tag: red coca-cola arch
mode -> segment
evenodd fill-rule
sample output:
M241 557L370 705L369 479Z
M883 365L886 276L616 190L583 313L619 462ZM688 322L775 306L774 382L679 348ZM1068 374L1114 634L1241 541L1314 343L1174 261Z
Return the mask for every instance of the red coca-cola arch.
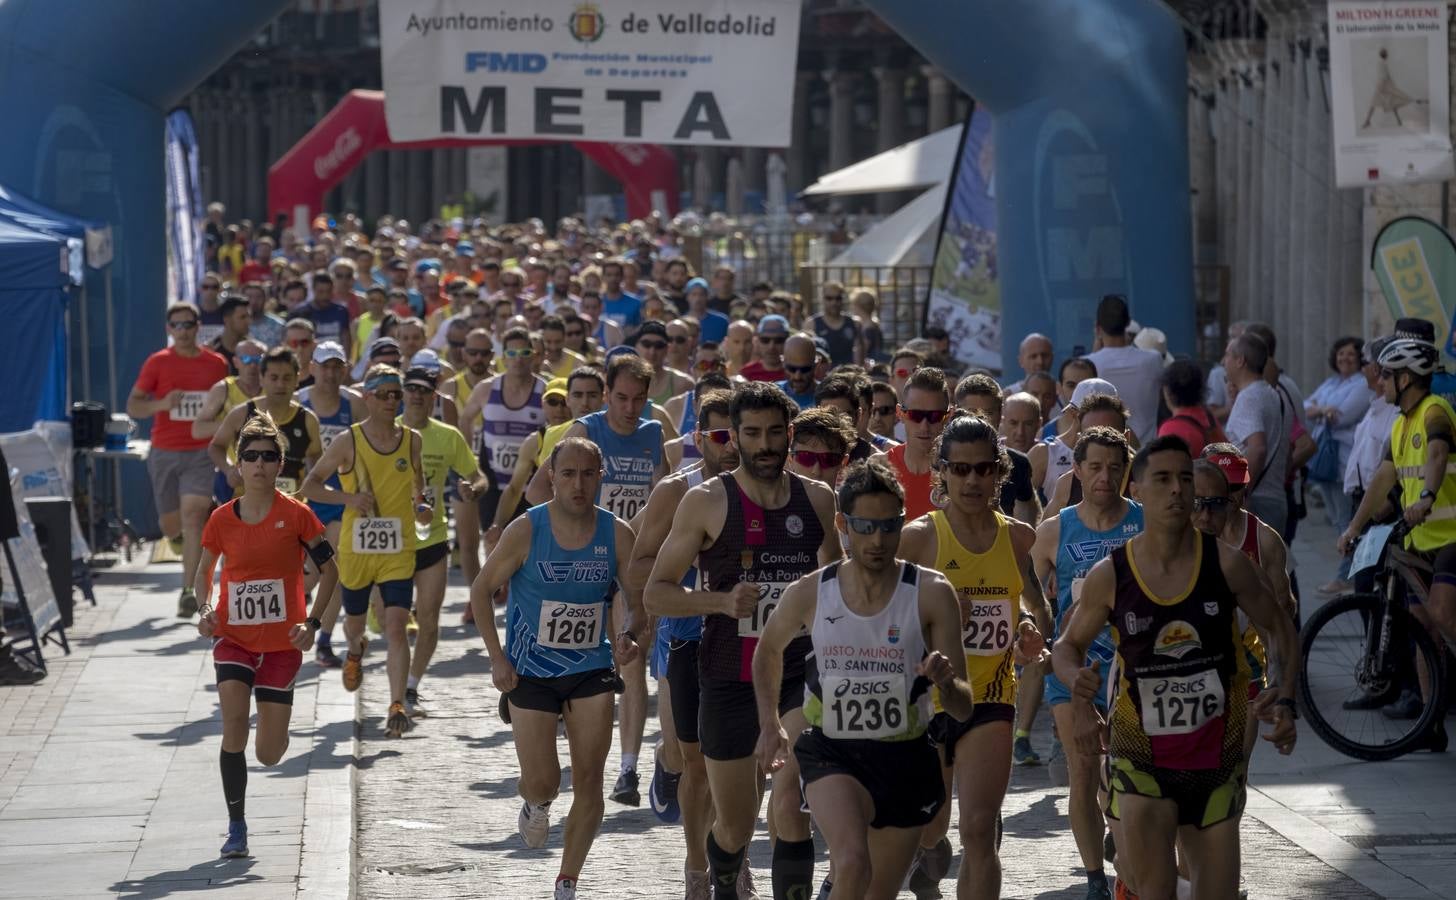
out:
M528 146L545 142L531 140L449 139L396 142L389 138L382 91L352 90L343 99L269 169L268 186L270 218L282 214L291 221L310 220L322 210L324 195L341 181L373 151L383 149L426 149L492 145ZM629 218L645 217L655 209L670 215L677 213L679 184L675 157L661 145L575 141L570 143L623 184Z

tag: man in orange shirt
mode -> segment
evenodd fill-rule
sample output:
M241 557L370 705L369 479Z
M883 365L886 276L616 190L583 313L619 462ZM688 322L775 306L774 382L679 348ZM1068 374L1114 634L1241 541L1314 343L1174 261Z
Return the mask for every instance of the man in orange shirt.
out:
M180 303L169 306L165 319L173 345L151 354L143 365L125 406L127 415L135 419L155 418L151 434L151 449L147 463L162 532L183 556L183 586L178 606L178 618L190 618L198 609L192 585L198 564L201 534L211 506L213 467L207 453L208 439L192 437L192 424L198 417L210 387L228 376L228 364L221 355L198 344L199 311L192 304Z
M905 491L905 520L910 522L935 508L931 501L931 485L932 453L936 439L940 436L951 407L950 387L942 370L931 367L920 367L910 375L905 386L903 403L899 404L898 414L906 429L907 441L872 457L887 463L895 473Z
M258 724L255 754L260 764L277 765L287 748L294 681L302 663L302 651L310 647L339 574L321 522L307 505L275 489L275 482L283 460L284 440L266 413L251 418L240 432L236 446L242 495L213 512L202 531L202 556L193 587L201 599L200 635L213 639L212 649L223 721L223 735L219 762L229 817L229 833L220 853L225 857L248 856L245 804L250 695L256 695ZM321 572L322 579L313 610L305 611L304 572L305 551ZM210 602L214 570L219 557L224 559L217 609Z

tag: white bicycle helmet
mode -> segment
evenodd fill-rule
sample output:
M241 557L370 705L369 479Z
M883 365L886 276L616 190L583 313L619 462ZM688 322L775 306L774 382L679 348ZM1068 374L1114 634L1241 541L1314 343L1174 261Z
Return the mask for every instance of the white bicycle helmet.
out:
M1377 360L1379 366L1393 371L1406 370L1418 375L1430 375L1436 370L1439 359L1439 352L1431 342L1414 339L1400 339L1391 342L1382 349Z

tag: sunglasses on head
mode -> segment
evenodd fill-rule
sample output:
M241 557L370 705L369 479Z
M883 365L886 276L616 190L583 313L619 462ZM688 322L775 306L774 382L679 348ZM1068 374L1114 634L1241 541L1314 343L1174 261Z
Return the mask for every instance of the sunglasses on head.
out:
M263 358L262 354L237 354L235 358L238 364L243 365L252 365L260 363Z
M800 366L785 364L784 367L787 372L795 374L804 374L812 372L815 368L814 365L810 365Z
M398 402L403 396L401 390L382 390L373 392L373 396L380 401L389 402Z
M699 430L698 434L715 444L724 445L730 441L731 437L731 429L724 429Z
M638 342L638 346L643 349L656 351L665 349L669 344L665 341L653 341L643 340Z
M846 523L853 532L860 535L870 535L877 531L887 535L898 533L902 529L904 522L904 516L881 519L845 515Z
M508 348L503 351L505 358L509 359L530 358L535 354L533 348Z
M929 410L907 409L901 406L900 411L907 420L916 423L927 422L932 425L940 423L950 414L951 410Z
M279 463L283 455L277 449L264 450L248 449L240 452L239 457L243 462L254 463L260 461L267 463Z
M1192 502L1192 509L1196 512L1206 510L1212 512L1216 512L1222 510L1230 504L1232 498L1226 497L1210 497L1195 497Z
M190 330L196 328L198 324L196 320L175 320L167 322L169 327L176 330Z
M972 463L941 460L940 465L941 469L958 478L965 478L974 474L979 477L985 477L996 473L999 466L995 460Z
M822 469L830 469L840 466L844 459L844 454L826 451L794 450L790 452L794 460L802 467L811 468L816 465Z

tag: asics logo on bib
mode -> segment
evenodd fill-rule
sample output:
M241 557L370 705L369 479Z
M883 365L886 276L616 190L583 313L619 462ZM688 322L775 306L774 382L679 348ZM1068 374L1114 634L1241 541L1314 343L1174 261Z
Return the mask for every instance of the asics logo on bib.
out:
M834 692L834 696L838 697L849 696L863 696L889 694L890 690L890 682L883 680L858 680L844 679L839 682Z
M571 604L559 604L550 611L551 618L594 618L596 609L595 605Z
M593 583L600 582L604 583L610 579L610 566L607 561L538 561L537 566L541 579L549 583Z

